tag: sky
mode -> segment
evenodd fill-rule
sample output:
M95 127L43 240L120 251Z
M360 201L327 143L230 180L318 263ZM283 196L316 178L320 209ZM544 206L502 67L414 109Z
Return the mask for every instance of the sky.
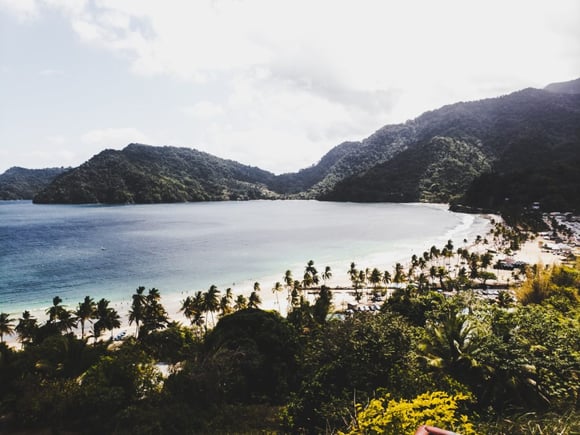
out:
M497 96L528 87L536 87L580 77L580 2L576 0L376 0L0 0L0 173L13 166L32 168L79 165L104 149L121 149L131 142L194 148L278 173L293 172L316 163L331 148L347 140L362 140L384 125L403 122L442 105Z

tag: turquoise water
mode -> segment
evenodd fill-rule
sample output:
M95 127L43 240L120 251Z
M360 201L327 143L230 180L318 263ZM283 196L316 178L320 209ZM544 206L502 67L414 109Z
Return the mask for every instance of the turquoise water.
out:
M417 204L362 204L307 201L265 201L116 206L88 206L34 205L29 201L0 202L0 311L19 314L25 309L34 310L48 307L56 294L73 307L88 294L96 299L105 297L114 302L129 301L134 289L140 285L159 288L163 295L206 289L211 285L239 288L259 280L267 290L290 268L298 278L309 258L320 268L330 264L337 280L346 280L346 272L352 260L362 267L375 266L389 267L392 262L407 259L414 253L419 254L434 244L442 246L449 237L458 242L475 234L483 234L486 220L477 216L451 213L443 207Z

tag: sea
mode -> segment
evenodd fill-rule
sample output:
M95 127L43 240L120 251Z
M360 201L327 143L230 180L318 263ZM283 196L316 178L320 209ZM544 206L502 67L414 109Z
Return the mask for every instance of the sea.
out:
M248 293L258 281L267 300L275 281L282 281L287 269L299 280L309 259L322 272L326 266L331 266L333 278L328 284L348 282L347 271L353 261L359 268L376 267L389 271L396 262L408 263L413 254L420 255L434 244L440 248L450 239L458 247L486 233L490 222L483 216L450 212L445 205L380 203L370 204L286 200L278 201L217 202L143 205L36 205L29 201L0 201L0 311L17 317L25 310L41 313L52 304L52 298L58 295L69 308L74 308L87 295L96 299L105 298L120 306L127 306L137 286L157 287L163 296L178 297L216 285L221 289L231 287L235 293Z

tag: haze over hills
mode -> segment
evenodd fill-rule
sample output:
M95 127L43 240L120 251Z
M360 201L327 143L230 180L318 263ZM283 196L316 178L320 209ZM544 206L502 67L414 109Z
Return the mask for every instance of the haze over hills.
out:
M539 200L545 209L580 209L580 79L568 82L550 84L543 90L529 88L503 96L479 101L455 103L426 113L403 124L387 125L360 142L345 142L330 150L317 164L296 173L278 175L188 148L160 147L132 144L121 151L105 150L79 167L61 175L34 198L37 203L142 203L276 198L302 198L343 201L394 201L457 202L473 207L498 209L508 203L524 205Z

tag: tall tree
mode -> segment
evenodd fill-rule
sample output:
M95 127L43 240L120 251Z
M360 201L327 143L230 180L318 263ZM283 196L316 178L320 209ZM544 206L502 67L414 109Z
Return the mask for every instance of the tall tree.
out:
M232 307L232 303L233 297L232 290L231 288L227 288L225 293L220 299L219 305L220 313L220 317L223 317L229 314L233 311Z
M38 327L37 323L37 319L32 317L29 311L25 310L22 315L18 323L15 328L15 332L19 335L19 340L23 346L31 342L34 338L36 334Z
M324 285L322 285L319 294L316 300L312 311L314 320L318 323L322 324L326 323L326 319L331 308L332 304L332 294L329 288Z
M210 313L212 318L212 326L215 326L215 321L213 313L219 310L220 303L219 296L220 292L216 285L211 285L207 292L205 292L204 297L204 311ZM253 285L256 286L257 283Z
M382 281L385 285L389 285L387 284L391 283L392 278L390 273L389 271L385 271L383 274Z
M95 317L96 313L96 305L94 301L91 297L87 296L84 299L84 301L79 303L76 311L75 312L76 317L80 323L81 327L81 336L83 340L85 336L85 322L90 321Z
M185 317L189 319L192 326L194 326L199 332L204 325L205 321L203 313L204 313L204 296L201 291L197 291L193 297L189 296L183 301L181 306L180 311L184 313Z
M46 310L47 315L49 316L48 325L55 328L55 330L59 332L63 332L67 330L72 330L76 325L76 319L69 310L66 309L62 304L62 299L58 296L53 297L53 305Z
M378 268L374 268L371 272L370 274L369 281L373 286L376 293L376 291L379 284L380 284L383 277L381 273Z
M240 294L235 298L234 309L235 311L239 311L247 308L248 307L248 303L247 299L244 295Z
M0 313L0 343L4 342L3 341L3 336L6 335L10 335L12 334L14 330L13 323L14 319L11 319L8 313Z
M94 336L95 344L103 331L107 330L111 331L111 340L113 337L113 330L120 327L120 317L117 311L113 308L109 306L110 301L103 298L96 303L96 321L93 325Z
M136 289L136 293L132 295L132 303L131 308L129 312L129 322L130 326L134 321L136 325L136 337L139 338L139 333L140 325L143 320L146 302L145 287L141 286Z
M277 281L272 289L272 292L275 294L276 298L276 302L278 306L278 310L280 313L280 304L279 300L278 295L282 290L283 292L283 287L281 283Z
M161 302L161 298L160 291L156 288L150 288L146 297L143 314L143 322L142 329L146 334L166 327L169 321L167 312Z
M248 308L251 308L258 309L260 304L261 304L261 300L259 295L257 291L253 291L250 295L248 303Z
M393 278L393 282L396 283L403 283L406 279L406 278L403 267L401 263L396 263L395 268L395 273Z
M332 278L332 271L330 266L326 266L325 269L325 270L322 275L322 280L323 278L324 285L326 285L326 282Z
M289 310L292 306L292 294L294 283L294 281L291 270L287 270L284 275L283 280L285 286L287 290L287 303Z
M303 284L305 288L309 288L314 285L314 286L318 285L319 281L319 276L313 260L309 260L305 268Z

